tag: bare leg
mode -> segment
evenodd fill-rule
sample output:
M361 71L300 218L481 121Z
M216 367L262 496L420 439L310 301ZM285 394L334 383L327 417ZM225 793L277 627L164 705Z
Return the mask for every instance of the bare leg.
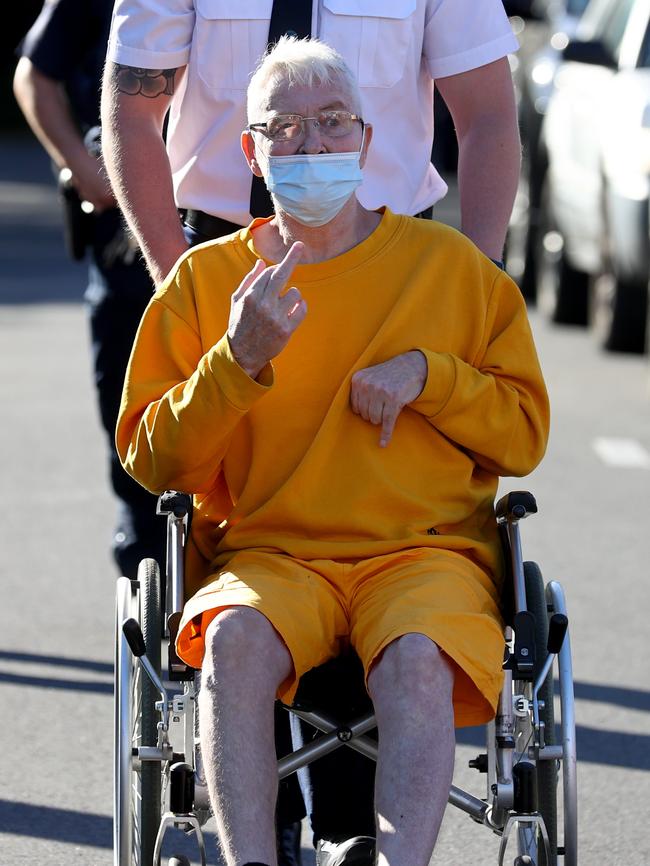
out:
M423 634L408 634L394 641L385 650L370 672L367 685L374 704L379 729L379 749L376 782L377 842L377 866L428 866L438 834L452 781L455 743L452 701L453 668L435 644Z
M258 611L242 606L223 610L211 623L206 634L206 652L202 672L199 705L201 744L211 802L228 866L238 866L249 861L276 865L275 809L278 783L274 733L274 702L278 687L292 671L292 660L284 643L269 621Z

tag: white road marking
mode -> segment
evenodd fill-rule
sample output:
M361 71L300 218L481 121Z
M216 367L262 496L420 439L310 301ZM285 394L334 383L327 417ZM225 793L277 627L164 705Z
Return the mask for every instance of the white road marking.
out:
M594 440L593 447L596 453L605 464L623 468L638 468L650 470L650 453L636 440L628 438L613 438L599 437Z

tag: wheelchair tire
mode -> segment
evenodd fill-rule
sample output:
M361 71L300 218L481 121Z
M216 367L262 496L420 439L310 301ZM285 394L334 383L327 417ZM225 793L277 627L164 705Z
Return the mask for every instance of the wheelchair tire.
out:
M557 866L557 766L555 761L539 761L536 766L535 783L539 811L544 821L549 838L551 858L547 859L544 845L533 825L519 830L519 855L515 862L531 862L537 866ZM546 604L544 584L540 569L535 562L524 562L524 571L527 609L535 616L536 669L540 668L547 654L548 624L549 615ZM540 691L540 699L544 701L544 706L540 711L540 717L545 725L546 744L550 745L555 743L552 671L550 672ZM515 718L516 760L528 760L528 747L532 743L533 729L530 717L527 713ZM517 681L514 690L532 700L532 682ZM526 860L530 854L532 859Z
M146 647L146 655L159 676L161 672L161 625L162 619L160 571L157 562L151 558L141 561L138 570L138 580L140 584L140 603L141 625ZM141 863L146 864L152 862L154 848L161 817L161 765L157 762L145 762L141 765L140 778L140 839L142 858ZM159 714L154 705L161 697L154 685L146 675L142 674L140 678L141 686L141 712L139 729L140 744L155 746L157 742L157 725Z
M558 774L556 761L539 761L537 765L537 785L538 807L547 828L551 850L551 861L548 863L543 846L539 849L539 866L557 866L557 788ZM547 655L548 625L549 615L545 595L544 583L540 568L535 562L527 561L524 566L527 608L535 615L536 627L535 639L537 661L535 675L541 667ZM553 681L553 673L551 669L540 690L539 697L544 703L544 707L540 710L540 717L545 726L545 743L553 746L556 742L554 712Z
M160 822L161 806L161 765L157 762L140 762L133 759L133 750L140 746L155 746L157 741L157 723L159 716L154 704L160 695L133 656L122 632L122 624L127 617L137 618L143 633L147 657L158 674L160 670L161 643L160 634L162 613L160 599L160 577L157 563L153 560L143 560L139 565L137 582L120 577L117 586L116 627L115 750L114 798L114 866L148 866L152 863L155 841Z

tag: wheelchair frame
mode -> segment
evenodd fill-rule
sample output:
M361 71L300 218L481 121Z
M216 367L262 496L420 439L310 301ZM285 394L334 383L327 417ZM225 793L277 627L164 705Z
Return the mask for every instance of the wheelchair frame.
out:
M487 750L469 764L487 776L487 793L483 800L452 785L448 802L501 837L497 866L512 862L514 866L577 866L577 782L574 702L570 641L563 588L554 580L545 587L537 564L522 559L519 521L538 510L533 495L517 491L500 498L495 510L514 593L505 631L504 682L495 719L487 725ZM173 649L183 606L184 551L192 502L187 495L168 491L159 498L158 513L168 516L167 576L163 603L158 565L152 560L142 561L136 581L118 578L116 606L114 820L114 866L160 866L163 839L168 828L175 827L196 835L202 866L207 863L201 827L210 815L207 790L202 778L196 719L196 673L179 659ZM322 732L322 736L278 761L279 779L344 745L377 760L377 742L363 735L376 726L373 713L344 723L303 705L284 708ZM161 643L169 638L168 680L182 684L183 692L171 696L161 676ZM553 667L556 658L559 687L559 742L555 742ZM562 776L563 836L561 846L557 839L557 784L560 771ZM516 838L514 860L506 860L510 836Z

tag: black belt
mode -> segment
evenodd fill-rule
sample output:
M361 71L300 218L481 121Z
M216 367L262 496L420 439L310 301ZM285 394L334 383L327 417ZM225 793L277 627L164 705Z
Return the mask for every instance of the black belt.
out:
M242 226L212 215L197 210L189 209L181 209L179 213L183 222L195 231L207 239L213 239L233 233L240 230Z

